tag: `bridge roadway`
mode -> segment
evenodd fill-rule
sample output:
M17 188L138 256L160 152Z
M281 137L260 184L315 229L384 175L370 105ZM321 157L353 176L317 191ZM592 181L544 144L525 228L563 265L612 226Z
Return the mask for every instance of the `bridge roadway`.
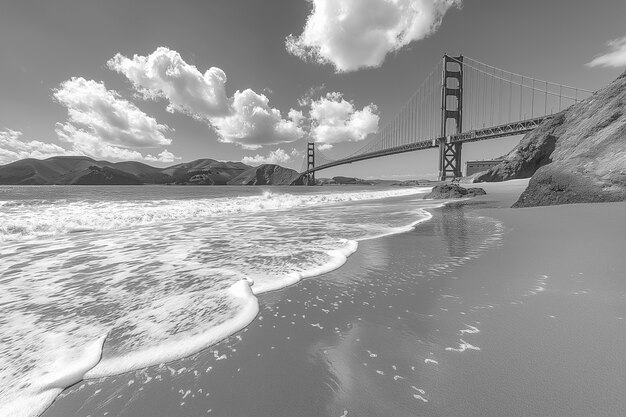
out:
M533 130L538 127L540 123L553 117L553 115L548 115L516 122L464 132L446 137L448 143L465 143L516 135L526 133ZM312 169L302 172L303 175L320 170L351 163L384 156L426 149L437 148L443 137L437 139L421 141L372 152L370 152L341 159L317 166Z

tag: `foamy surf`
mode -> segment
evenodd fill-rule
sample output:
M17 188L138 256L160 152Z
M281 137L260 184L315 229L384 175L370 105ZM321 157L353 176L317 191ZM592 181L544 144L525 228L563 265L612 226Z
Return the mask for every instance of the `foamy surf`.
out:
M405 233L410 231L414 229L419 224L429 220L432 218L432 214L425 209L419 209L414 213L420 218L417 220L404 226L394 227L396 228L391 228L387 231L383 233L378 234L361 238L360 240L364 240L377 239L384 237L389 236L396 234ZM434 208L442 206L443 204L439 205L433 205L427 208Z
M72 199L0 206L0 216L11 220L13 214L27 223L23 238L5 240L0 246L0 304L5 309L0 319L0 414L32 416L41 413L63 388L81 379L112 375L174 360L197 352L227 337L247 325L257 314L258 304L255 294L276 290L339 268L358 247L358 241L406 231L431 217L423 208L433 206L412 197L424 189L401 189L349 192L337 189L321 193L317 189L302 195L267 193L256 196L136 201L76 201ZM76 367L66 367L67 374L57 373L53 359L64 356L49 351L48 346L58 346L61 351L75 352ZM58 231L50 234L45 218L51 213ZM73 222L69 219L80 209L85 215ZM31 239L39 232L47 239ZM29 382L23 390L20 381Z
M295 271L285 274L282 279L278 279L271 282L253 285L253 290L254 294L259 294L276 290L295 284L303 279L318 276L330 272L339 268L346 262L348 257L356 251L358 247L358 242L351 240L347 240L342 248L324 252L328 255L329 259L326 263L301 271Z
M25 387L19 392L3 392L4 401L0 403L0 416L28 417L40 415L53 401L63 389L83 379L86 372L93 368L100 361L105 335L93 342L88 344L82 349L61 351L57 357L53 358L54 362L48 365L48 369L40 370L40 374L32 373L21 381ZM55 351L53 348L53 356Z
M85 378L96 378L118 374L160 363L168 362L191 355L218 342L244 328L255 318L259 310L258 301L252 292L250 286L250 281L244 279L230 286L228 293L234 299L238 301L239 309L233 316L218 324L206 329L196 335L189 335L163 343L159 345L126 354L122 356L104 358L94 367L84 374Z
M424 193L428 188L409 188L406 189L314 194L296 194L265 192L260 195L240 197L228 197L201 199L169 200L103 201L30 200L26 202L14 201L0 201L0 241L17 241L62 234L101 230L109 230L171 222L203 219L241 213L256 213L271 210L286 210L347 202L381 199Z

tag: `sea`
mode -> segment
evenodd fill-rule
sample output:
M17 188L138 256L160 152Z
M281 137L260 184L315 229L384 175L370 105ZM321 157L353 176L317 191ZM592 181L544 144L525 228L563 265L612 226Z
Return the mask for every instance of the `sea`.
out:
M430 188L377 186L282 187L242 186L145 186L0 186L0 416L36 416L42 413L63 389L83 379L100 378L175 360L195 353L244 328L258 313L258 296L339 268L358 248L360 241L407 231L431 217L427 209L435 205L422 197Z

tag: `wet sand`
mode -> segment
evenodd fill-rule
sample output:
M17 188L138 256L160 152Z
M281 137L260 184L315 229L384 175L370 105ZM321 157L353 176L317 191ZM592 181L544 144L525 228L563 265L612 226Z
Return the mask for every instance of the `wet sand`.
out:
M245 330L191 357L118 376L82 382L66 390L43 416L371 416L620 416L626 411L626 212L626 203L594 204L518 209L508 209L525 186L524 180L502 184L485 184L489 195L432 210L433 218L407 233L361 242L358 251L338 270L259 297L260 315Z

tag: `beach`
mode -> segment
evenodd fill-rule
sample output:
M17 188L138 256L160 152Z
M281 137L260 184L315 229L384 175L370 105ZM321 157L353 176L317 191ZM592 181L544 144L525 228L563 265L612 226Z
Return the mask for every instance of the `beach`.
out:
M247 327L222 341L190 357L110 377L84 380L65 390L43 416L419 416L589 416L619 416L625 411L626 363L623 347L626 342L626 280L624 203L594 204L508 209L527 183L520 180L502 184L483 184L488 195L429 210L433 217L415 226L411 231L359 242L358 250L338 269L279 290L258 295L259 314Z

